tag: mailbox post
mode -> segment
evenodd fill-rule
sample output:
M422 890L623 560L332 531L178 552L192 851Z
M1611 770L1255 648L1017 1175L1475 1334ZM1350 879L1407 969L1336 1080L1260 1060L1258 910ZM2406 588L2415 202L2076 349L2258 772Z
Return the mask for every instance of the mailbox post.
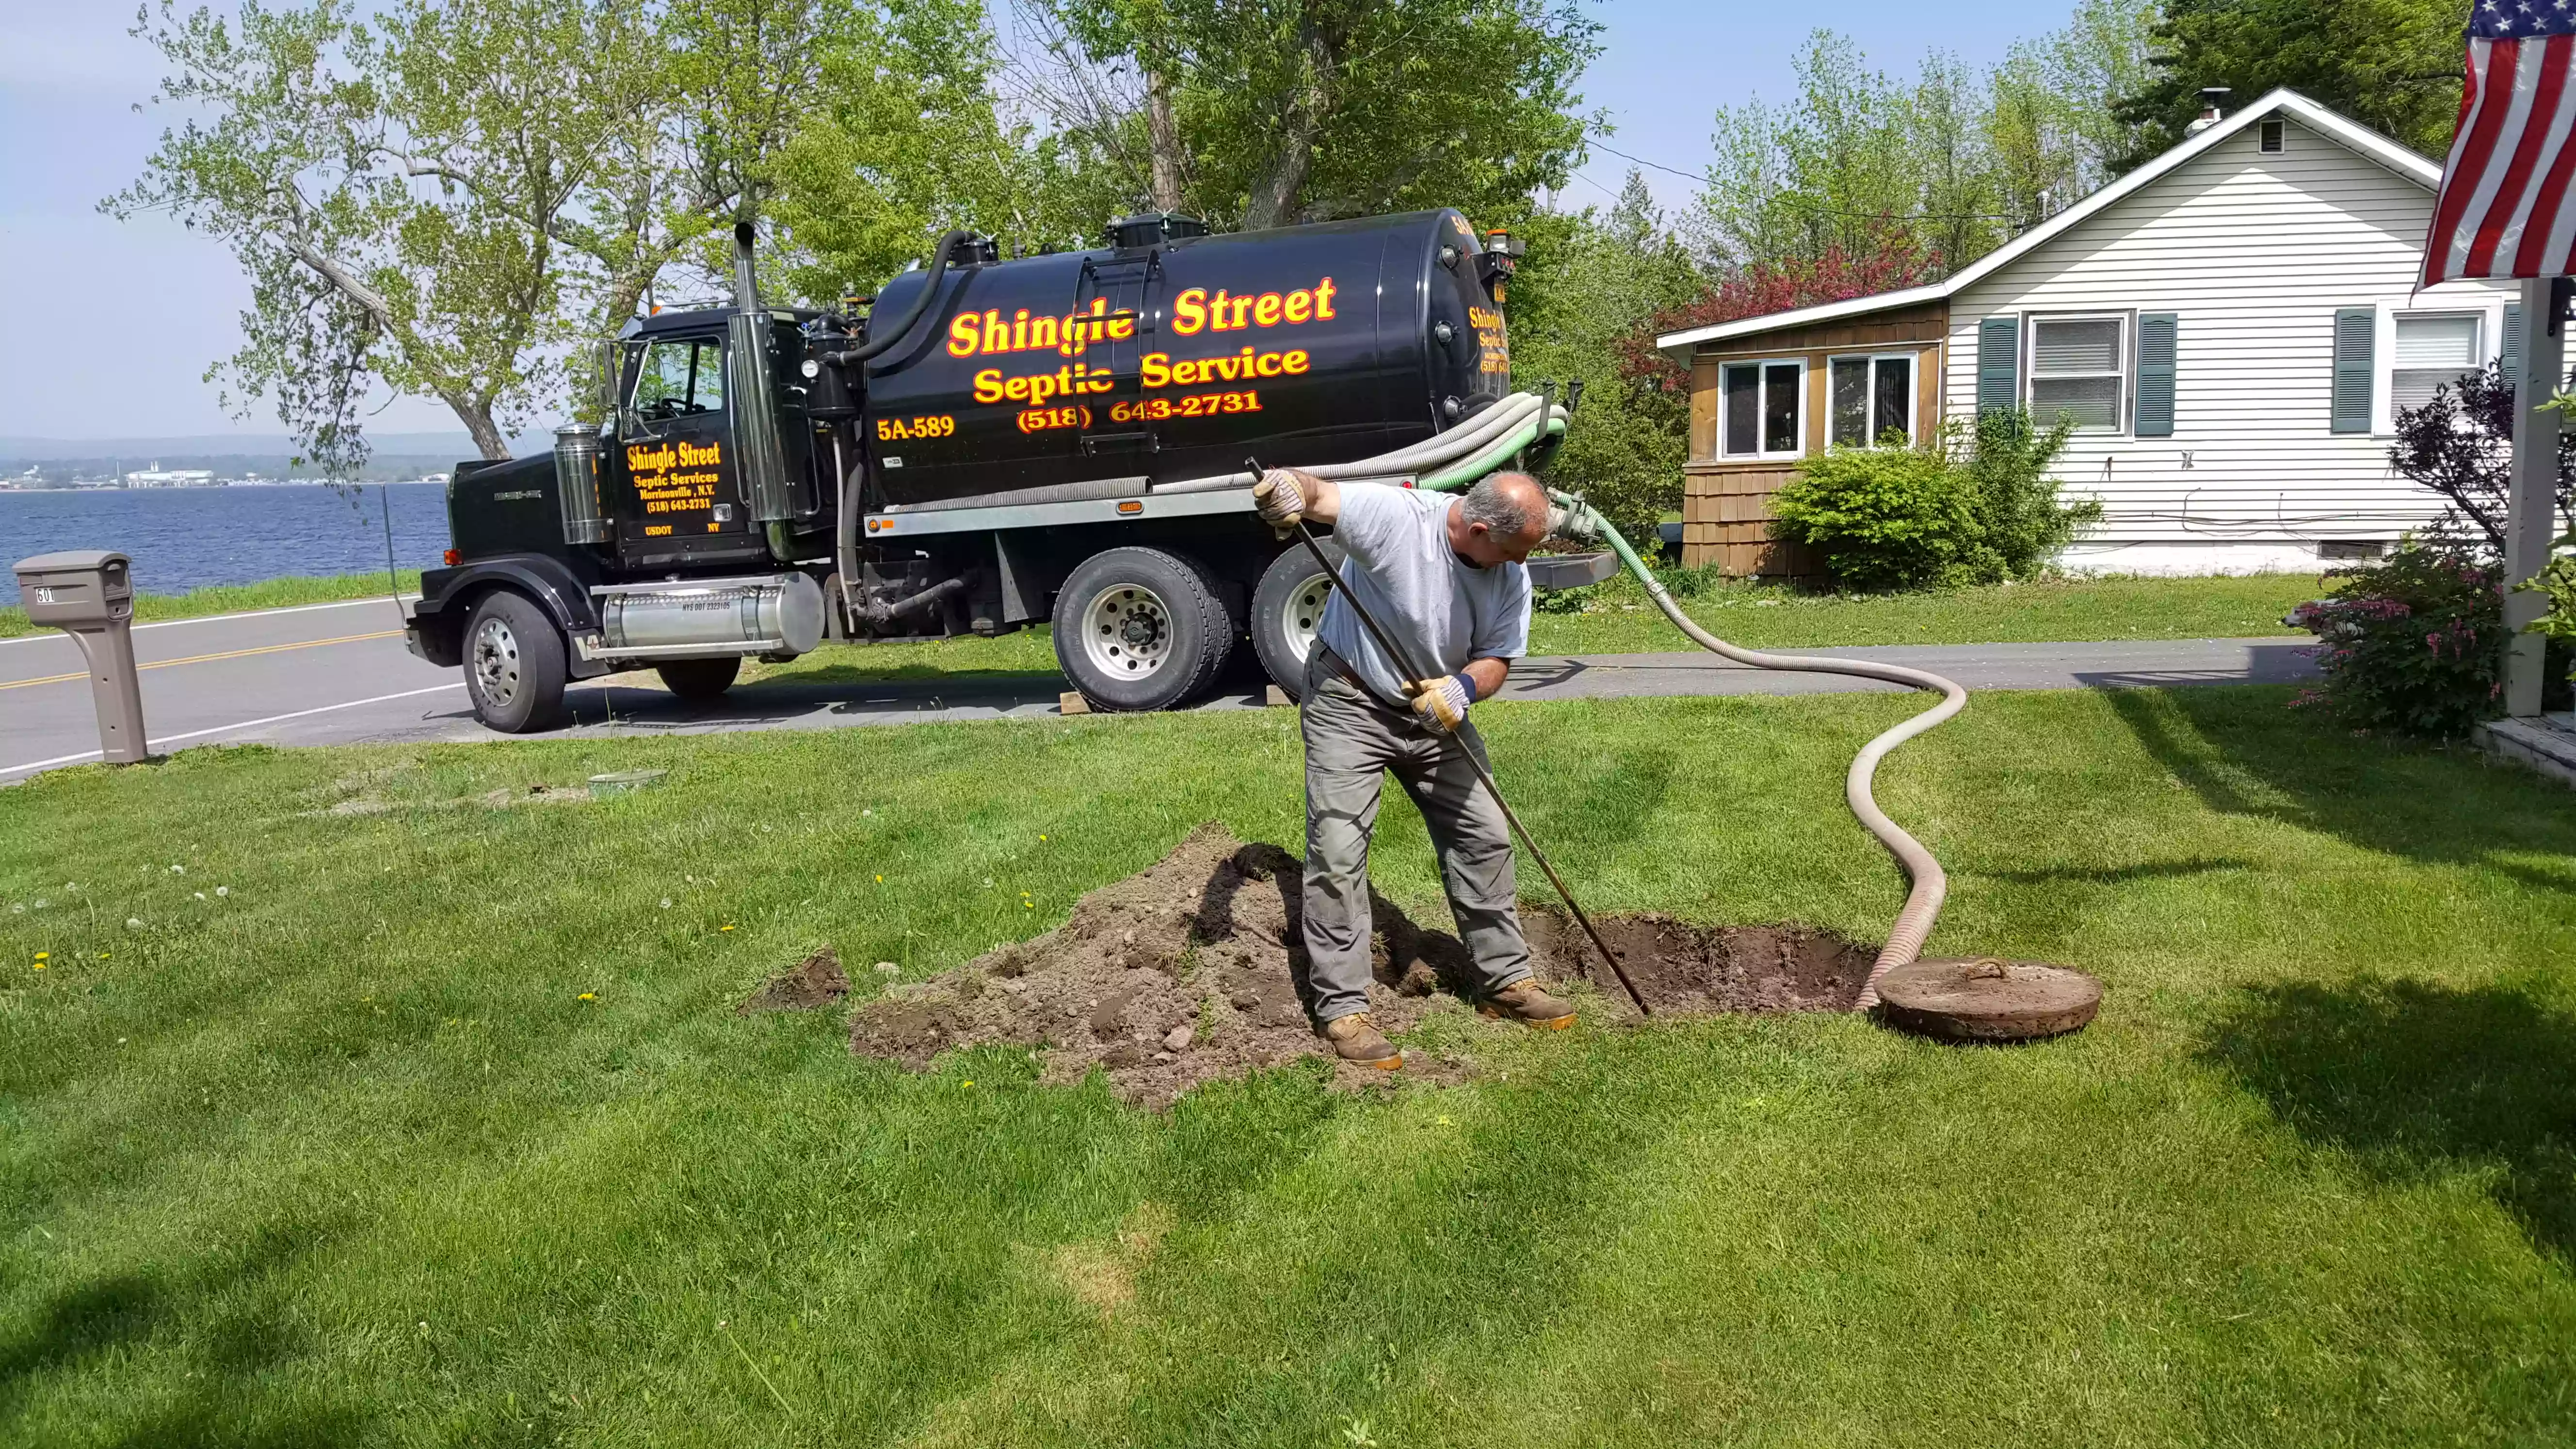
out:
M62 629L73 637L87 658L105 762L134 764L148 757L135 659L130 634L133 606L129 559L119 552L82 550L51 553L22 560L14 568L30 622Z

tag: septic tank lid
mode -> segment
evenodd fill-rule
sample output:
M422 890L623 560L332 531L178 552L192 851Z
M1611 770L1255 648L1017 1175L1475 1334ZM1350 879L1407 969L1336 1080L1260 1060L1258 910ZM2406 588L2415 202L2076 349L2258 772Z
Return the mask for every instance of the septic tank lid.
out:
M2100 982L2084 973L2043 963L1986 958L1927 958L1893 969L1879 982L1882 1018L1900 1029L1943 1040L2001 1042L2031 1040L2077 1031L2095 1017L2102 994Z

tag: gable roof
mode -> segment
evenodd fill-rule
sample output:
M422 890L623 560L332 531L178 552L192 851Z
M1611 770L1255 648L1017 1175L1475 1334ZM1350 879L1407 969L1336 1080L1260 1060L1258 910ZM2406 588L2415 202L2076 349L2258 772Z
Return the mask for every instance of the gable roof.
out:
M2280 88L2185 140L1940 282L1658 335L1655 346L1674 361L1687 364L1691 350L1699 344L1872 313L1896 307L1942 299L2008 265L2265 118L2285 112L2357 154L2431 190L2438 190L2442 167L2414 151L2291 90Z

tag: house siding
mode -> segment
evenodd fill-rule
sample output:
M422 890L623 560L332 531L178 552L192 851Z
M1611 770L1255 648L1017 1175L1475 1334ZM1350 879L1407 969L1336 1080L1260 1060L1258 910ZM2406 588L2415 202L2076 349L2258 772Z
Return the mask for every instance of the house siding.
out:
M2433 200L2432 191L2291 120L2284 154L2261 154L2253 126L1951 297L1943 410L1955 418L1975 411L1979 323L1998 313L2169 312L2179 317L2171 437L2076 436L2055 469L2068 497L2099 497L2107 518L2068 558L2072 566L2172 573L2314 565L2321 542L2390 540L2438 513L2438 500L2388 469L2388 375L2397 310L2480 310L2484 353L2497 353L2506 285L2457 282L2410 297ZM2335 312L2358 305L2377 310L2372 433L2330 432ZM2131 323L2127 404L2135 408L2135 323Z

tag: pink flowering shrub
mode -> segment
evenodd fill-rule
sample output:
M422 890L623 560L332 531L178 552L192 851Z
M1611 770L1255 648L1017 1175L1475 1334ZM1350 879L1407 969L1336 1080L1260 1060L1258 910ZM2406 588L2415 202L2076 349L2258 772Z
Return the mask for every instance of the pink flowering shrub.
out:
M2298 606L2287 622L2316 634L2323 686L2302 696L2299 703L2323 710L2354 729L2437 739L2455 738L2497 713L2503 641L2500 569L2466 552L2409 541L2380 563L2332 573L2332 596Z

